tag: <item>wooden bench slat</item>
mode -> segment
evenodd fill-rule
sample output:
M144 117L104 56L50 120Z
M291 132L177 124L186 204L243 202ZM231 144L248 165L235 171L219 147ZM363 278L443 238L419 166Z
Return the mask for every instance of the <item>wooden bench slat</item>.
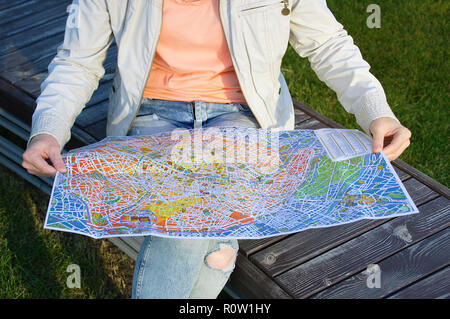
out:
M362 298L366 299L383 298L417 281L441 268L444 265L449 263L448 256L448 251L450 251L450 229L447 228L377 263L380 270L380 288L369 288L367 282L370 272L365 270L342 281L332 286L313 296L311 298L332 299L347 299ZM435 283L436 289L446 283Z
M51 6L55 5L50 1L46 1L30 0L25 2L21 2L20 4L11 6L0 11L0 27L8 24L14 21L19 19L23 19L32 20L33 18L33 14L40 10L45 10Z
M296 129L302 129L311 130L323 128L327 127L324 124L313 118L309 118L311 119L308 119L299 123L295 128Z
M300 110L296 108L294 109L295 123L295 127L296 127L301 123L311 118L309 115Z
M308 297L366 268L368 264L375 263L449 226L450 222L450 201L441 196L419 207L421 213L394 218L388 222L367 232L292 269L276 277L275 280L287 291L300 298Z
M68 13L65 11L70 2L66 0L63 1L59 0L51 4L51 1L44 1L40 2L43 4L45 3L50 6L41 11L37 11L37 9L41 7L41 4L34 6L36 11L33 14L33 19L16 19L5 25L1 26L3 38L7 38L20 32L25 35L36 34L34 28L38 27L42 24L64 16L67 20ZM65 27L65 22L61 25Z
M11 79L17 78L21 79L26 78L14 74L21 74L25 73L30 74L36 74L45 70L51 60L55 55L57 51L57 47L61 44L64 38L64 32L59 32L41 40L32 42L31 44L18 50L12 51L0 56L0 63L4 66L0 70L2 76ZM112 57L117 56L117 48L114 41L108 49L108 54ZM113 59L110 67L112 71L115 69L115 59ZM11 80L9 81L13 82L15 81Z
M0 11L4 11L17 7L19 7L27 3L28 2L30 2L30 0L17 0L15 1L4 1L0 2ZM32 2L36 2L38 0L31 0Z
M40 94L40 85L43 80L47 77L47 73L46 72L44 73L32 75L28 74L21 74L27 77L22 79L17 78L22 75L19 74L14 74L18 77L14 79L17 81L12 84L16 85L28 93L36 97Z
M110 241L131 258L134 260L136 260L138 255L138 252L134 249L126 242L127 238L125 236L124 238L118 237L107 238Z
M439 196L440 194L436 192L427 186L421 183L417 180L415 178L411 178L406 181L403 184L409 194L416 205L417 206L419 206L426 202Z
M30 134L30 132L25 130L19 125L9 120L10 116L7 115L10 115L1 108L0 109L0 126L1 128L5 128L17 136L25 140L27 140Z
M22 32L6 37L1 41L3 45L0 48L0 58L5 55L13 53L15 51L19 51L35 42L40 41L46 38L51 37L64 32L65 28L64 20L68 19L64 16L49 21L43 20L46 21L42 24L33 28L33 33L27 32L22 33Z
M36 97L40 94L40 86L42 82L48 76L47 70L49 64L56 54L56 48L54 52L40 60L35 62L32 68L27 71L9 71L4 74L10 82L26 91L33 96ZM117 57L117 50L115 45L111 45L108 51L108 54L103 64L105 71L105 75L99 82L99 86L103 83L107 83L111 82L114 74ZM98 88L91 99L95 99L99 95L107 95L108 93ZM96 101L94 100L87 103L87 107Z
M14 51L1 57L0 62L4 67L0 71L0 75L12 83L14 83L20 80L37 73L36 66L40 64L39 70L43 68L43 66L50 64L49 63L56 53L58 45L63 41L64 33L59 33L55 35L37 42L18 51Z
M245 257L239 253L236 261L235 268L230 277L229 285L243 297L246 298L258 298L281 299L293 299L290 295L269 278Z
M312 118L313 118L319 121L325 125L325 127L336 128L345 128L345 127L320 113L309 107L299 101L293 98L293 102L294 108L298 109L307 114Z
M239 240L239 248L242 254L247 257L251 254L255 253L256 252L282 240L291 235L281 235L283 236L278 236L259 239L251 239Z
M388 297L388 299L424 299L422 298L431 299L450 299L450 267L448 266L443 269L431 275L412 285L407 287L396 293Z
M394 169L400 180L403 182L410 178L411 176L409 174L395 166L393 166Z
M435 180L429 176L401 160L397 159L398 160L393 161L393 166L394 165L403 170L410 175L437 192L448 199L450 199L450 189L444 185Z
M144 237L142 236L138 236L140 237L122 237L122 240L126 240L126 242L132 249L138 253L140 250L143 240Z

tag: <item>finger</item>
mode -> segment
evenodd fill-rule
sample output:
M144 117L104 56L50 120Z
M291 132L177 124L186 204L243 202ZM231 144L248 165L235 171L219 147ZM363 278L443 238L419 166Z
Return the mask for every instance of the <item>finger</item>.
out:
M387 154L394 154L405 142L409 140L410 135L407 133L410 132L406 129L401 129L393 133L393 137L392 141L382 150Z
M67 171L65 165L65 164L62 159L61 155L59 151L59 148L52 148L50 152L49 150L49 158L51 161L55 169L62 173L64 173Z
M398 151L391 156L392 159L390 160L394 160L400 157L400 156L410 144L409 140L402 145Z
M28 162L33 166L35 170L37 170L40 175L38 176L47 175L54 176L56 173L56 169L48 164L44 159L45 158L44 156L46 155L39 155L32 156L32 160Z
M393 153L387 154L386 155L390 161L392 161L398 158L410 144L410 140L407 140Z
M38 169L33 166L29 167L31 168L27 168L27 172L30 174L37 176L53 177L57 174L55 173L45 173Z
M385 136L384 132L376 129L373 135L372 146L372 152L374 153L378 153L382 151L383 149L384 136Z

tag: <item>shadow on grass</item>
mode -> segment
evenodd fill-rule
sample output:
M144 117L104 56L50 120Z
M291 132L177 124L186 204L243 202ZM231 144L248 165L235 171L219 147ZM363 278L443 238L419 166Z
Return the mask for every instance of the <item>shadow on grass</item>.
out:
M0 298L129 298L131 293L131 284L134 262L127 256L106 240L97 240L74 234L45 230L43 228L49 196L30 185L20 177L0 166L0 175L2 179L0 186ZM66 284L67 277L71 274L65 271L70 264L76 264L80 266L81 274L81 289L69 289Z

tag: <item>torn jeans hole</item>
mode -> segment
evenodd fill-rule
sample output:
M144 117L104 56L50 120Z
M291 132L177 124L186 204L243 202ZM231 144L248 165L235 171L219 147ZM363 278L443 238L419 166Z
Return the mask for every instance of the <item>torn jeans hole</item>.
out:
M231 242L218 242L212 250L207 253L204 260L206 265L211 269L221 271L225 273L231 273L234 268L237 254L237 247Z

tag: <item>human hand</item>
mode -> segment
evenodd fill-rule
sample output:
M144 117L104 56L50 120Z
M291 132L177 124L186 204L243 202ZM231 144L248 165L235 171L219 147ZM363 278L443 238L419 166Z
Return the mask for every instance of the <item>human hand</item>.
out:
M59 143L57 141L54 137L48 134L43 133L37 135L32 138L27 148L23 154L23 160L22 165L29 173L37 176L54 177L57 171L64 173L67 171L61 156Z
M389 160L392 161L399 157L410 144L411 133L410 130L405 127L393 118L387 117L381 117L372 121L370 127L370 131L373 137L372 148L373 153L378 153L383 151Z

